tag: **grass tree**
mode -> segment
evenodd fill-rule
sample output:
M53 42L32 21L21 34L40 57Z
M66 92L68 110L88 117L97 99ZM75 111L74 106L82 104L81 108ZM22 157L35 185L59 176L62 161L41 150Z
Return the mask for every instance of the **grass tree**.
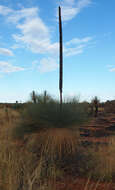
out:
M59 42L60 46L59 44L59 50L60 54L59 52L59 59L60 63L59 66L60 64L59 73L59 83L60 97L60 109L62 109L62 96L63 82L63 41L62 32L62 28L61 13L61 8L59 5L59 36L60 40L59 38L60 44Z
M98 109L100 100L99 100L97 96L96 96L92 99L92 103L95 109L95 117L99 116L98 115Z
M31 100L32 98L33 103L36 103L36 96L35 91L32 91L31 96Z

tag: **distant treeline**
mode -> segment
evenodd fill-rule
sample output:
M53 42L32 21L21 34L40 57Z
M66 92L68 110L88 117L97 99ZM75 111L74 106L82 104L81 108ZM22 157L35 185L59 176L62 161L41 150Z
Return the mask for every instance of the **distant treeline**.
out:
M25 106L27 103L21 103L15 102L17 103L0 103L0 108L5 108L3 107L8 108L15 108L20 107L20 108Z

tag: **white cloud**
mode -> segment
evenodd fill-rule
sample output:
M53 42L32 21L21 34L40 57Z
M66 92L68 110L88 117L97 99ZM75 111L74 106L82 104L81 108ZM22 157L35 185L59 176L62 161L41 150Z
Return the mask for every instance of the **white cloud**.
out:
M3 73L9 73L13 72L22 71L24 70L24 68L16 66L13 66L13 65L9 63L4 61L0 61L0 72Z
M13 44L11 47L11 49L16 50L14 49L24 48L24 45L22 44Z
M20 31L16 34L12 35L15 40L16 40L17 44L11 47L15 49L19 47L25 47L29 49L34 53L45 54L52 54L57 57L59 48L59 44L58 42L52 43L51 40L50 31L38 14L39 13L39 9L35 7L33 8L25 8L18 10L12 10L6 11L8 15L7 18L8 21L16 25L16 28ZM63 11L64 20L68 20L77 14L77 10L79 12L83 8L88 5L91 1L92 0L78 0L77 4L75 0L64 0L62 4L62 13ZM65 44L65 56L75 55L79 54L83 52L82 47L81 49L75 46L76 47L71 48L68 46L89 42L91 39L91 37L87 37L82 39L75 38L66 43ZM6 7L3 8L6 9Z
M67 42L66 41L66 45L72 45L76 44L87 43L92 40L92 37L86 37L81 39L79 38L74 38L71 40Z
M109 72L115 72L115 66L113 65L106 65L106 67L107 67Z
M29 20L26 20L23 24L19 24L16 26L20 31L22 33L13 35L13 37L17 42L21 42L25 44L27 48L31 49L34 53L46 53L48 50L49 45L50 47L49 31L47 27L45 25L40 18L33 18Z
M4 48L0 48L0 54L8 56L13 56L13 52L11 50Z
M58 52L58 43L52 43L51 41L50 30L39 16L38 13L39 13L39 9L35 7L33 8L25 8L18 10L12 10L8 11L9 9L6 11L7 15L7 21L9 21L11 23L15 24L16 28L20 31L16 34L13 34L12 37L16 40L17 44L11 47L15 49L19 47L25 47L31 50L32 52L37 53L41 53L43 54L48 53L55 54L55 56ZM6 7L2 6L2 10L6 10ZM2 11L0 13L1 14L3 15ZM5 13L4 16L6 15Z
M90 3L91 5L91 0L78 0L78 4L77 5L80 10L85 7L89 5Z
M90 3L91 5L91 1L93 0L78 0L76 3L76 0L63 0L61 4L62 4L62 17L63 21L67 21L72 19L73 18L81 12L83 8L87 7Z
M9 21L14 23L18 23L18 21L20 21L22 19L28 18L28 20L32 18L37 17L38 11L39 11L38 7L36 8L23 8L19 10L16 11L14 10L13 9L11 13L13 13L9 15L8 20Z
M7 14L12 13L12 9L9 8L4 6L0 5L0 14L4 16L9 15Z
M73 5L75 2L75 0L63 0L62 4L71 5Z
M66 56L69 57L67 56L72 56L80 54L84 53L83 52L83 48L75 47L77 48L68 48L64 50Z
M38 70L43 73L44 72L50 72L56 70L58 67L58 65L55 59L48 57L50 58L44 58L40 60L40 65L38 66Z
M33 8L23 8L19 10L8 9L8 8L2 6L0 13L1 14L3 15L3 9L5 12L4 16L7 16L7 21L15 25L17 32L18 33L12 34L13 40L14 38L16 42L17 43L12 46L12 49L23 48L27 48L33 52L33 53L44 54L52 54L53 59L52 57L41 59L40 64L38 68L40 72L47 72L55 70L58 66L56 62L56 60L59 50L59 43L57 42L52 43L50 34L51 32L50 30L39 16L38 13L39 13L39 9L35 7ZM64 44L64 56L68 56L77 55L83 53L84 49L92 39L91 37L85 37L81 39L75 38L69 41ZM77 5L74 0L68 1L70 0L64 0L63 3L63 16L65 13L64 20L68 20L77 14L77 12L81 11L81 9L89 4L90 0L78 0ZM11 65L8 64L9 70L19 70L24 68L15 67ZM13 54L10 50L4 49L4 53L6 56L6 54L11 56Z
M108 70L111 72L115 72L115 68L112 68Z
M86 37L84 38L74 38L71 40L65 43L64 50L65 56L72 56L76 55L81 54L84 52L84 48L87 47L88 47L90 41L94 40L93 39L92 37Z
M62 6L62 19L63 21L67 21L73 19L76 15L76 14L80 13L79 12L78 8L72 7L66 7Z

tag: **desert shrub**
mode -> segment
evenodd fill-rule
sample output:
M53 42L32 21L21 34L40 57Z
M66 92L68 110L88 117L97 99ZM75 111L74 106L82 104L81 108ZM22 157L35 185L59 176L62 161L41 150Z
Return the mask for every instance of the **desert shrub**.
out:
M106 101L104 105L104 109L105 113L115 113L115 100L111 100L113 101Z
M51 128L64 128L76 126L82 124L88 120L88 113L86 109L86 105L82 103L79 103L74 100L75 101L64 102L62 105L62 110L60 110L60 105L58 101L51 99L49 100L48 98L48 101L44 103L44 101L39 101L41 102L34 104L35 103L31 103L27 104L25 109L22 114L21 118L22 118L20 123L18 124L14 130L14 134L18 136L23 135L27 133L30 133L35 132L42 129Z
M38 94L37 92L33 91L34 92L30 93L30 102L35 103L47 103L54 100L51 96L51 95L48 94L47 91L42 92L44 93Z

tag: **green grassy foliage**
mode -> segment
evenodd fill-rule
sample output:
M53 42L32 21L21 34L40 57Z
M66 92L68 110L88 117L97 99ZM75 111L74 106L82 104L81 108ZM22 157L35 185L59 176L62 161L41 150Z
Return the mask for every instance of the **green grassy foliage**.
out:
M66 128L80 125L88 120L88 106L84 103L79 103L75 98L66 102L65 101L62 105L62 110L60 110L60 105L58 101L54 100L51 96L47 95L47 97L44 97L44 95L40 95L38 98L38 102L36 104L32 103L29 103L27 104L25 109L22 114L21 121L18 126L18 127L15 128L14 132L15 136L17 132L17 136L22 136L23 134L35 132L38 130L50 128Z

